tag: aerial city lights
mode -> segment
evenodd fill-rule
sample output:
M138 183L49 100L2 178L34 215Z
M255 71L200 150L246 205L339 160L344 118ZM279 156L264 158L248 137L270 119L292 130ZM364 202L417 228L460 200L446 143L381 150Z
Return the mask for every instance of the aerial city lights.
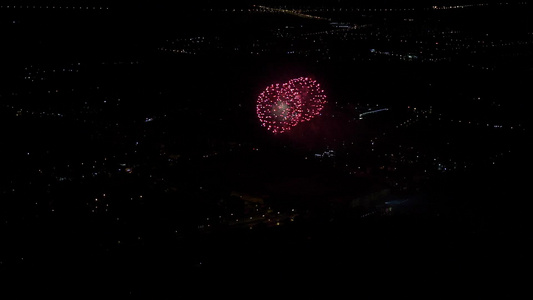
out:
M256 109L258 117L263 127L274 133L282 133L288 131L301 122L309 121L317 115L319 115L326 102L326 96L316 80L306 77L299 77L284 83L276 83L269 86L258 96Z

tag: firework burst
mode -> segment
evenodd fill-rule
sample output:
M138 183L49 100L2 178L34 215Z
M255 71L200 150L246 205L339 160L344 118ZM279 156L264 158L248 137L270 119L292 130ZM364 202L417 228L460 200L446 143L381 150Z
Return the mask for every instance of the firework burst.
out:
M280 133L288 131L293 127L302 122L308 121L320 114L326 102L326 96L321 88L319 83L312 79L307 77L299 77L282 84L276 83L269 86L258 96L256 109L258 117L263 127L274 133Z

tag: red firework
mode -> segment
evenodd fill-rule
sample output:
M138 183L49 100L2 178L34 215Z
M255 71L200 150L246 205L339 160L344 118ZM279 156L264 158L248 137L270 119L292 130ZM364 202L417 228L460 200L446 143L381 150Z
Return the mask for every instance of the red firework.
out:
M259 95L256 108L258 117L263 126L274 133L281 133L289 130L301 122L308 121L320 113L326 102L326 97L318 82L308 77L300 77L281 84L273 84L269 86Z

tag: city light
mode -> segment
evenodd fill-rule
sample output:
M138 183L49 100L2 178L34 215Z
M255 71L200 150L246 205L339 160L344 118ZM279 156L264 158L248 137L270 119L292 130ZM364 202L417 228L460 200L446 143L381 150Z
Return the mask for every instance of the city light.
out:
M138 1L105 5L60 1L40 4L0 4L3 53L0 95L3 152L0 173L0 270L22 277L26 289L15 288L17 293L56 294L75 282L77 295L111 295L121 298L178 298L189 285L181 278L197 284L192 289L228 280L230 288L243 286L233 272L249 278L252 289L285 272L305 281L321 282L335 274L343 278L347 270L399 279L406 269L423 278L466 268L467 278L483 278L487 263L512 267L531 256L527 241L532 225L528 198L531 124L528 102L533 76L530 1L472 3L447 0L424 4L362 1L275 1L252 4L246 1L182 3ZM41 275L52 269L66 278Z

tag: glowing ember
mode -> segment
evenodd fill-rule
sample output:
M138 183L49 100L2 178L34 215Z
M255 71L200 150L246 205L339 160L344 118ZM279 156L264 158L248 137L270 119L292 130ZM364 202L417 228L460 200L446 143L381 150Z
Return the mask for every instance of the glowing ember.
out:
M281 84L273 84L269 86L259 95L256 108L258 117L263 126L274 133L281 133L289 130L301 122L308 121L320 113L326 102L324 92L316 81L310 78L304 77L300 77Z

